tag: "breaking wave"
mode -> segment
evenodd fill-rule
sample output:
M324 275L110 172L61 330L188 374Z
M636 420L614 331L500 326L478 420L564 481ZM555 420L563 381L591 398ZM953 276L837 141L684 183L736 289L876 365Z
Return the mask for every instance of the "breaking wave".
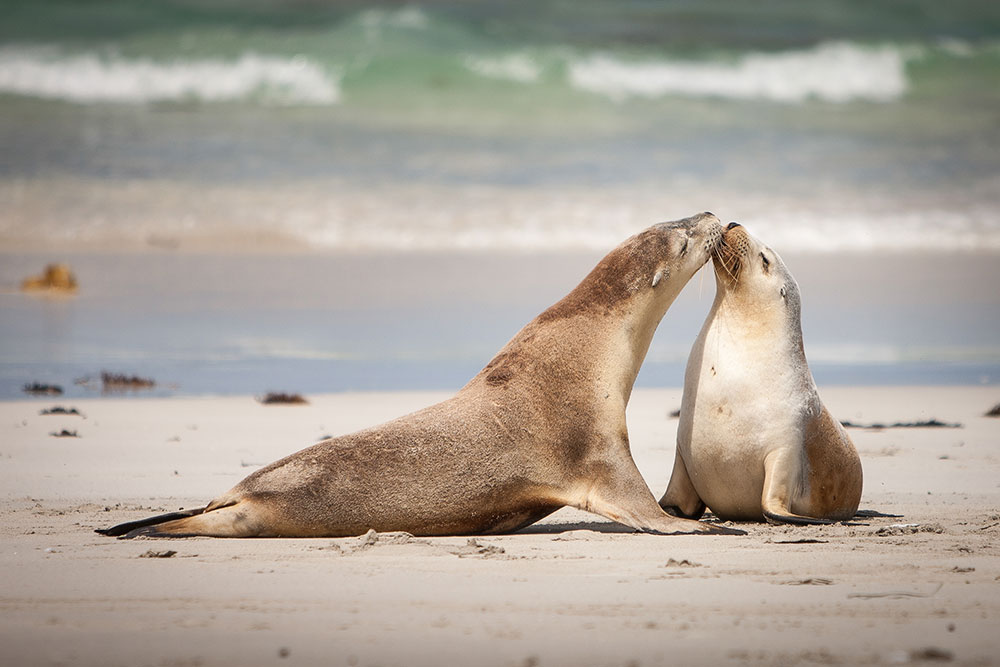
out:
M251 100L274 104L335 104L340 98L339 75L301 56L287 58L245 53L234 60L211 59L158 62L146 58L130 59L118 55L104 56L91 53L65 55L50 49L35 48L19 49L8 48L0 51L0 92L80 103L139 103L192 100L208 102L225 102Z
M687 60L662 60L628 61L612 55L594 55L570 64L568 77L575 87L620 101L632 97L652 98L670 95L740 99L758 99L790 103L811 99L839 103L861 100L880 102L892 101L902 96L907 88L905 65L909 54L902 48L893 46L865 47L848 43L826 43L807 50L772 53L748 53L730 62L714 62Z
M910 87L905 66L922 53L918 47L890 46L869 47L851 43L825 43L806 50L765 53L754 52L698 59L659 55L636 58L617 53L582 53L560 48L503 52L460 48L443 58L406 57L377 49L360 58L334 50L321 55L317 43L305 54L266 54L249 46L239 57L205 57L200 59L178 56L168 60L94 52L66 53L53 46L33 45L0 49L0 93L80 103L140 103L171 101L242 102L284 105L330 105L342 102L344 72L349 72L349 86L360 89L387 85L386 71L409 82L448 80L459 86L462 71L482 81L558 88L571 95L600 95L619 102L673 96L799 103L810 99L835 104L855 101L888 102L899 99ZM359 22L366 33L378 35L403 21L408 32L421 31L422 14L402 15L364 14ZM475 83L466 92L474 97L480 93ZM952 55L957 46L937 49Z

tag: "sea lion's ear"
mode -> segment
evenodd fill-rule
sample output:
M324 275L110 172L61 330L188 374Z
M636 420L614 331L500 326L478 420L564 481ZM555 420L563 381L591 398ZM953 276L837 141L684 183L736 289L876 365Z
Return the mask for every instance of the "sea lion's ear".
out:
M669 273L667 269L662 269L656 272L652 280L651 287L655 288L663 278L668 277Z

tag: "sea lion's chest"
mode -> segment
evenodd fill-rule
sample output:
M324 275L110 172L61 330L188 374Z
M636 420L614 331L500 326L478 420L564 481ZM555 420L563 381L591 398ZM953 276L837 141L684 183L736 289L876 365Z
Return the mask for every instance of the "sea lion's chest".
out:
M683 458L692 482L700 497L717 513L752 518L759 515L764 482L764 459L775 449L801 445L803 401L800 381L793 366L788 363L781 341L772 341L759 336L742 336L732 330L732 323L722 322L706 330L700 363L689 367L679 429L678 450Z

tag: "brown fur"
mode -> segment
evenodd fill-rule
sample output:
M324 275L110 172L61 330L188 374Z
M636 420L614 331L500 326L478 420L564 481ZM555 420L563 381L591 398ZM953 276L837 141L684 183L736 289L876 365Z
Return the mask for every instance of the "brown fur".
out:
M808 422L804 438L806 455L808 462L809 515L837 520L847 520L854 516L857 510L862 490L863 474L860 460L845 431L824 406L820 415ZM843 443L832 447L831 443Z
M254 472L199 513L158 523L155 518L111 528L106 534L253 536L346 536L375 531L406 531L423 536L514 531L568 504L590 510L639 529L656 532L721 532L707 525L673 518L659 508L631 460L625 423L625 408L636 374L657 324L684 283L707 259L721 232L716 218L704 214L680 222L653 226L614 249L569 295L528 324L453 398L382 425L319 443ZM654 273L667 267L677 276L653 288ZM691 249L680 253L682 239L690 239Z
M643 231L603 258L587 277L566 297L542 313L536 321L541 323L585 313L611 314L632 296L648 285L648 281L654 274L657 263L669 250L669 240L654 227Z

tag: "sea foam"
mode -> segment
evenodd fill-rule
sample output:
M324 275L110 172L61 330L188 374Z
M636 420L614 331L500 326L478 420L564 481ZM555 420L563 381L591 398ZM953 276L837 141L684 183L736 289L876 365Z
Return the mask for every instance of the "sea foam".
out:
M894 100L903 95L907 87L905 67L907 55L901 47L865 47L848 43L825 43L807 50L772 53L749 53L729 62L689 61L677 60L626 61L610 55L591 55L569 64L568 76L572 86L619 101L632 97L654 98L671 95L739 99L758 99L782 102L800 102L810 99L839 103L860 100L882 102Z
M142 103L193 99L208 102L238 101L251 98L274 104L334 104L340 99L339 74L325 70L304 57L285 58L246 53L234 60L211 59L158 62L143 58L131 59L116 55L106 56L90 53L68 55L44 48L0 49L0 92L82 103Z
M227 187L142 180L41 180L0 183L0 201L11 202L0 214L0 242L38 247L66 245L96 247L159 245L178 247L209 243L224 249L274 244L275 239L287 239L313 248L346 252L534 251L541 252L606 251L655 221L675 219L703 209L708 201L724 221L737 219L780 253L863 254L925 252L1000 252L1000 206L987 200L960 210L945 202L910 197L858 198L851 206L842 203L850 197L838 191L818 200L737 192L723 194L703 192L665 196L662 191L632 188L610 191L499 188L399 187L357 187L349 183L273 184L267 188Z

